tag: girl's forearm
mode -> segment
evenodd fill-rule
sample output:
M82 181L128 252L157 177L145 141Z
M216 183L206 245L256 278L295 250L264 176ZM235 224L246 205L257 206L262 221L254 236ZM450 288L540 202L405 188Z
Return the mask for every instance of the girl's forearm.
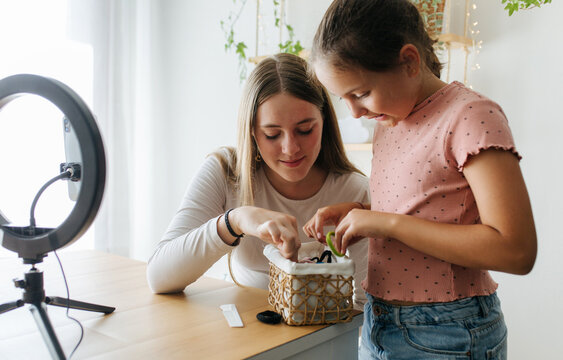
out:
M407 215L373 213L377 216L386 216L388 226L387 237L395 238L412 248L448 262L462 266L518 274L525 274L531 271L536 257L536 245L535 230L514 234L505 234L494 228L484 224L466 225L446 224L434 222Z

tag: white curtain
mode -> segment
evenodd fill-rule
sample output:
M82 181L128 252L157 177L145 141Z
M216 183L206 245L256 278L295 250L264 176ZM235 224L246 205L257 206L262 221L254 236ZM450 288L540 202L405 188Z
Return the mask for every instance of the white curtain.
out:
M154 105L158 100L158 91L152 86L155 75L154 36L157 9L154 1L147 0L71 0L70 22L75 34L92 45L94 53L94 91L93 108L104 139L107 163L106 187L102 204L95 222L95 249L145 260L161 231L152 227L151 218L155 210L153 185L156 159L153 133L154 127Z

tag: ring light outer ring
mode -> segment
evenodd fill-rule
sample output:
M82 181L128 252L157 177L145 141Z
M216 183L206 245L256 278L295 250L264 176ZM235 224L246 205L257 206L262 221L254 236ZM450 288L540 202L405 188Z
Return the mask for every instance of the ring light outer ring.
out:
M78 139L82 158L82 183L80 192L76 203L68 217L56 228L34 236L23 235L12 230L8 227L2 226L4 232L2 246L12 251L17 252L19 257L30 260L40 260L49 252L71 244L83 235L95 218L102 200L105 185L106 167L104 147L101 136L93 115L86 104L71 88L56 80L36 75L23 74L6 77L0 81L0 109L15 98L25 94L32 94L40 96L48 100L58 107L71 123Z

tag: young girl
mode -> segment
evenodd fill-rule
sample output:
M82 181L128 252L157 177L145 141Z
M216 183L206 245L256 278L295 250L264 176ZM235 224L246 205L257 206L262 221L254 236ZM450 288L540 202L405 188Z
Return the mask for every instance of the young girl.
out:
M318 81L308 77L307 62L295 55L279 54L259 63L248 78L243 94L239 113L237 149L225 148L208 158L189 186L181 205L148 264L147 275L151 289L158 293L179 292L196 280L225 254L232 254L233 276L240 284L268 289L269 265L262 251L267 243L275 243L285 257L296 260L301 242L310 240L300 229L319 207L346 201L348 205L369 202L368 181L346 158L334 111L327 92ZM364 279L367 268L367 242L350 247L350 255L358 264L355 279ZM358 282L355 292L356 306L363 307L365 295Z
M360 353L366 359L505 359L507 330L496 293L497 285L486 270L525 274L532 270L536 255L536 234L529 198L519 166L519 159L505 115L498 104L456 82L446 84L440 80L440 65L416 8L407 0L335 0L328 9L315 35L311 61L315 74L327 89L344 100L355 117L366 117L379 121L373 139L373 156L370 182L371 212L344 205L321 208L303 228L306 233L323 241L323 225L336 224L334 244L341 252L365 237L369 238L369 263L367 276L362 285L368 294Z

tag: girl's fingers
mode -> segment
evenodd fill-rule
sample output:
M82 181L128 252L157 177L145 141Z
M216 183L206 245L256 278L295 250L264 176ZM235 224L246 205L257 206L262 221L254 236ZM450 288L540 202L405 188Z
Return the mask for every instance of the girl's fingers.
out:
M340 234L337 235L336 231L335 234L332 239L333 243L334 246L339 253L344 254L344 253L341 248L342 247L341 242L341 238Z
M347 244L346 240L350 235L347 230L349 229L349 228L345 220L347 218L344 218L340 223L335 230L335 238L337 239L333 239L333 243L339 252L343 254L346 252L346 244Z

